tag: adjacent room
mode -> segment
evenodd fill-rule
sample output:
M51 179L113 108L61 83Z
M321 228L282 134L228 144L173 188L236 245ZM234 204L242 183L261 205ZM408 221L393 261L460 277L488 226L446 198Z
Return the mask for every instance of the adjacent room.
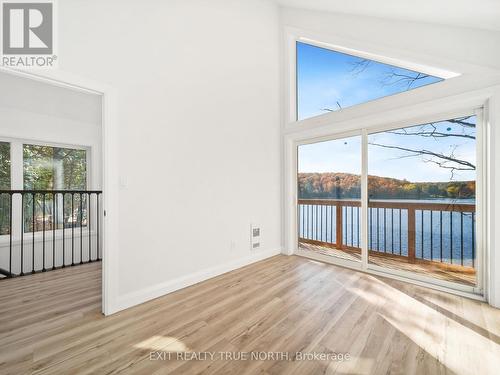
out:
M135 2L128 0L39 0L31 3L3 0L1 5L0 118L0 374L497 374L500 363L500 4L497 0L464 1L354 0L181 0Z

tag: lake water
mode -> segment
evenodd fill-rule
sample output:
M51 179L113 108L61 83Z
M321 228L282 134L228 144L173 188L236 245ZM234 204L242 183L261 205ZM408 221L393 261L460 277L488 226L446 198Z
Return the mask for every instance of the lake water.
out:
M473 266L476 252L475 215L470 213L443 211L427 211L415 210L416 232L416 258L441 261L448 263ZM368 246L371 250L408 256L408 211L404 209L397 209L369 208L369 227ZM331 243L336 243L336 210L334 206L305 205L299 205L299 233L301 238L316 240ZM349 246L360 247L360 207L343 207L343 243ZM375 200L379 202L444 203L472 204L475 200L443 200Z

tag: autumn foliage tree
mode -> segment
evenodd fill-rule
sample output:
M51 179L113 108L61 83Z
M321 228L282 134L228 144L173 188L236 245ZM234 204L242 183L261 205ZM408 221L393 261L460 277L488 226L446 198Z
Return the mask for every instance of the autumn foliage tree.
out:
M409 182L405 180L375 176L368 176L368 189L370 193L370 198L375 199L435 199L444 198L461 199L474 198L475 194L475 181L426 182ZM298 179L299 197L303 199L312 198L345 199L359 199L361 192L359 175L344 173L298 173Z

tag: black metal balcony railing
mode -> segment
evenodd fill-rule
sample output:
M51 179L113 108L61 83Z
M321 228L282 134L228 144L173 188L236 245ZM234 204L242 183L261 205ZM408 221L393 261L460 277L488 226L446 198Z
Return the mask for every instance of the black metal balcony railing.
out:
M401 260L412 262L420 260L452 265L474 268L476 252L475 223L475 205L467 203L443 203L388 201L370 201L368 209L368 248L370 255L388 255L399 256ZM334 247L341 250L350 250L360 252L360 211L361 201L355 200L314 199L298 199L299 241Z
M102 223L101 216L100 197L103 191L91 190L0 190L0 278L5 278L52 270L100 260L102 259L100 229Z

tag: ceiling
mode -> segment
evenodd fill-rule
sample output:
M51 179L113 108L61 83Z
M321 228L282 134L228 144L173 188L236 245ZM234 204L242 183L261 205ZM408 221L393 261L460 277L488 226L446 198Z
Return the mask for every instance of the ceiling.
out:
M100 125L102 117L101 104L101 96L94 94L86 93L36 80L0 71L0 87L9 95L0 95L0 110L7 108L14 109L20 111L73 120L78 121L80 126L89 125Z
M431 23L445 25L467 27L490 30L500 31L500 0L380 0L274 0L282 6L357 15L370 16L374 17Z

